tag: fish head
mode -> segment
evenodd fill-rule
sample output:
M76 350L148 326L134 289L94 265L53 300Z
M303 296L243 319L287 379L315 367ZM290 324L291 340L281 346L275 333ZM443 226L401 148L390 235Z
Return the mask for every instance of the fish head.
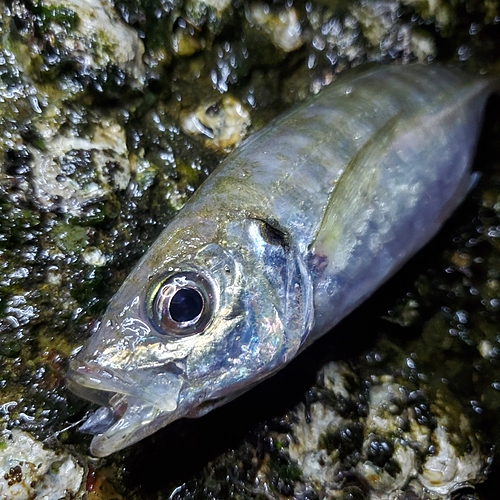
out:
M312 294L308 274L297 250L284 232L264 220L248 217L231 217L221 223L191 216L189 224L183 224L186 218L176 219L162 234L128 277L111 302L97 330L86 345L70 363L67 384L73 392L102 406L79 429L94 435L90 450L97 456L105 456L138 441L178 418L200 416L232 399L283 367L299 350L310 326L312 316Z

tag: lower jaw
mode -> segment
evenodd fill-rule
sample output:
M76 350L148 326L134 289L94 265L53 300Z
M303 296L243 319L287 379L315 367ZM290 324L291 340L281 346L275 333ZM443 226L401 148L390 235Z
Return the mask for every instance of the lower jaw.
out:
M122 417L127 408L127 401L126 396L117 393L109 397L108 404L100 407L80 426L79 431L81 432L95 435L104 433Z

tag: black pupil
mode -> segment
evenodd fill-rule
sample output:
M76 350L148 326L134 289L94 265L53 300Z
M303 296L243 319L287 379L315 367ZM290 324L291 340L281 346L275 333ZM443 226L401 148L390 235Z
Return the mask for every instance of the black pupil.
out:
M177 322L185 322L190 321L197 317L202 312L203 304L202 298L199 292L191 288L183 288L175 293L170 302L170 307L169 311L172 319Z

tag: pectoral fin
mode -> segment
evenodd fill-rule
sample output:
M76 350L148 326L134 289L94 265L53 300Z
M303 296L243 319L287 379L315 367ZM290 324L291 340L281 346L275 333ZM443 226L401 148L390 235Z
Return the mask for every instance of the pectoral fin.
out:
M334 186L329 198L328 204L312 246L311 251L316 255L330 256L335 254L335 248L341 243L345 249L349 246L346 242L346 236L355 237L356 232L351 229L361 223L364 213L369 210L373 200L378 191L377 187L380 180L381 164L385 157L385 153L398 132L404 111L402 110L387 121L359 150L347 165L343 173Z

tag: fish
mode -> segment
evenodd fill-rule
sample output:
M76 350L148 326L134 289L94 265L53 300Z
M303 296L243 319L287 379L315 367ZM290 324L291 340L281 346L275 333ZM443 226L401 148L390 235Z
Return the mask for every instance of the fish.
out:
M79 429L93 435L90 452L101 458L139 441L177 419L199 417L231 400L277 372L363 302L438 232L478 179L472 167L487 102L498 87L496 79L474 76L446 66L413 64L377 66L346 73L316 95L288 111L246 139L241 146L226 157L189 200L136 265L112 300L96 332L70 362L66 384L72 392L100 406Z

